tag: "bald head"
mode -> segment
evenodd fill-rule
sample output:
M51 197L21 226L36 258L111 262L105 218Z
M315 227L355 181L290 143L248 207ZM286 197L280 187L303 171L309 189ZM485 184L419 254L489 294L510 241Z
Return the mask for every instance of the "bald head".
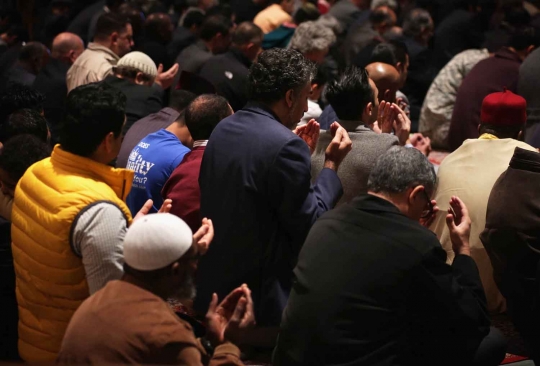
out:
M68 63L72 64L77 58L84 50L84 44L81 38L75 34L67 32L63 32L65 33L61 33L54 38L52 45L51 56L56 59L59 59Z
M376 62L366 66L366 70L378 89L379 93L378 97L379 101L385 100L386 101L395 102L396 94L401 82L400 75L397 69L392 65Z

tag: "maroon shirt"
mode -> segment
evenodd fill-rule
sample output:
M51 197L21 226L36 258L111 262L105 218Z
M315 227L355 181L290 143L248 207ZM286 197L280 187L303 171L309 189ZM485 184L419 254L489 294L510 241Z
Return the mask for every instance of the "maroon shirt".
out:
M185 221L195 234L201 225L200 208L200 191L198 179L205 146L194 147L193 150L185 155L183 160L173 172L168 180L165 184L162 190L162 195L163 199L172 199L172 206L170 212Z
M503 91L504 87L515 93L519 76L519 69L522 62L518 56L507 48L502 48L495 55L479 62L464 79L458 91L450 126L449 133L449 144L452 150L457 149L467 139L475 139L479 137L478 130L478 126L480 123L480 116L481 106L484 98L491 93Z

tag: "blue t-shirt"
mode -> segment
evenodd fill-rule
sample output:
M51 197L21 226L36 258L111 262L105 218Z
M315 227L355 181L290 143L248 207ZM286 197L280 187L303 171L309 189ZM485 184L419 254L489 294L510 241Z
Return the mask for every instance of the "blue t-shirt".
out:
M164 129L162 129L154 133L148 135L138 143L129 156L126 168L134 171L135 173L131 191L127 198L126 202L133 216L137 214L147 200L152 198L153 202L153 209L149 212L157 212L163 203L161 192L163 186L174 170L180 163L183 159L184 155L191 150L184 146L174 134Z

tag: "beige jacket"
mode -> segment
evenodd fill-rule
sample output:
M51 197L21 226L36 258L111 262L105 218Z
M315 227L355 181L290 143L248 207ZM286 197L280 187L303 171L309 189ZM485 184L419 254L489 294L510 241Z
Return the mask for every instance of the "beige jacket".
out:
M476 140L470 139L465 141L461 147L445 158L438 171L438 187L434 196L440 211L430 229L436 233L448 255L447 262L451 263L454 258L454 254L445 218L451 196L458 196L463 200L469 210L472 222L470 239L471 255L478 267L488 302L488 310L493 314L502 313L506 308L505 302L496 285L493 278L493 271L489 257L480 240L479 236L485 228L486 213L489 196L496 181L503 172L507 169L516 147L536 151L533 147L525 143L512 139L488 140L480 139Z
M119 57L112 51L108 48L95 43L89 43L88 47L77 59L68 71L67 76L67 85L68 93L76 87L87 84L100 81L112 73L112 68L117 64Z

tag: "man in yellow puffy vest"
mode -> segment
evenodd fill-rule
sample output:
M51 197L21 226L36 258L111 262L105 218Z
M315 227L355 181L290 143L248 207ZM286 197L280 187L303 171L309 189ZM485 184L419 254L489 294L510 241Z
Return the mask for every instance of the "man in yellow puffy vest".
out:
M15 193L12 215L12 246L16 277L16 290L19 313L19 354L27 362L51 361L56 358L67 326L74 312L87 297L101 288L110 280L119 279L123 273L122 243L126 231L133 219L124 201L130 190L134 172L123 169L115 169L108 164L117 157L122 141L122 130L125 120L126 97L120 92L106 85L90 84L73 90L67 98L65 120L59 131L60 144L55 147L50 158L45 159L31 166L18 183ZM143 215L149 211L148 202L139 214Z

